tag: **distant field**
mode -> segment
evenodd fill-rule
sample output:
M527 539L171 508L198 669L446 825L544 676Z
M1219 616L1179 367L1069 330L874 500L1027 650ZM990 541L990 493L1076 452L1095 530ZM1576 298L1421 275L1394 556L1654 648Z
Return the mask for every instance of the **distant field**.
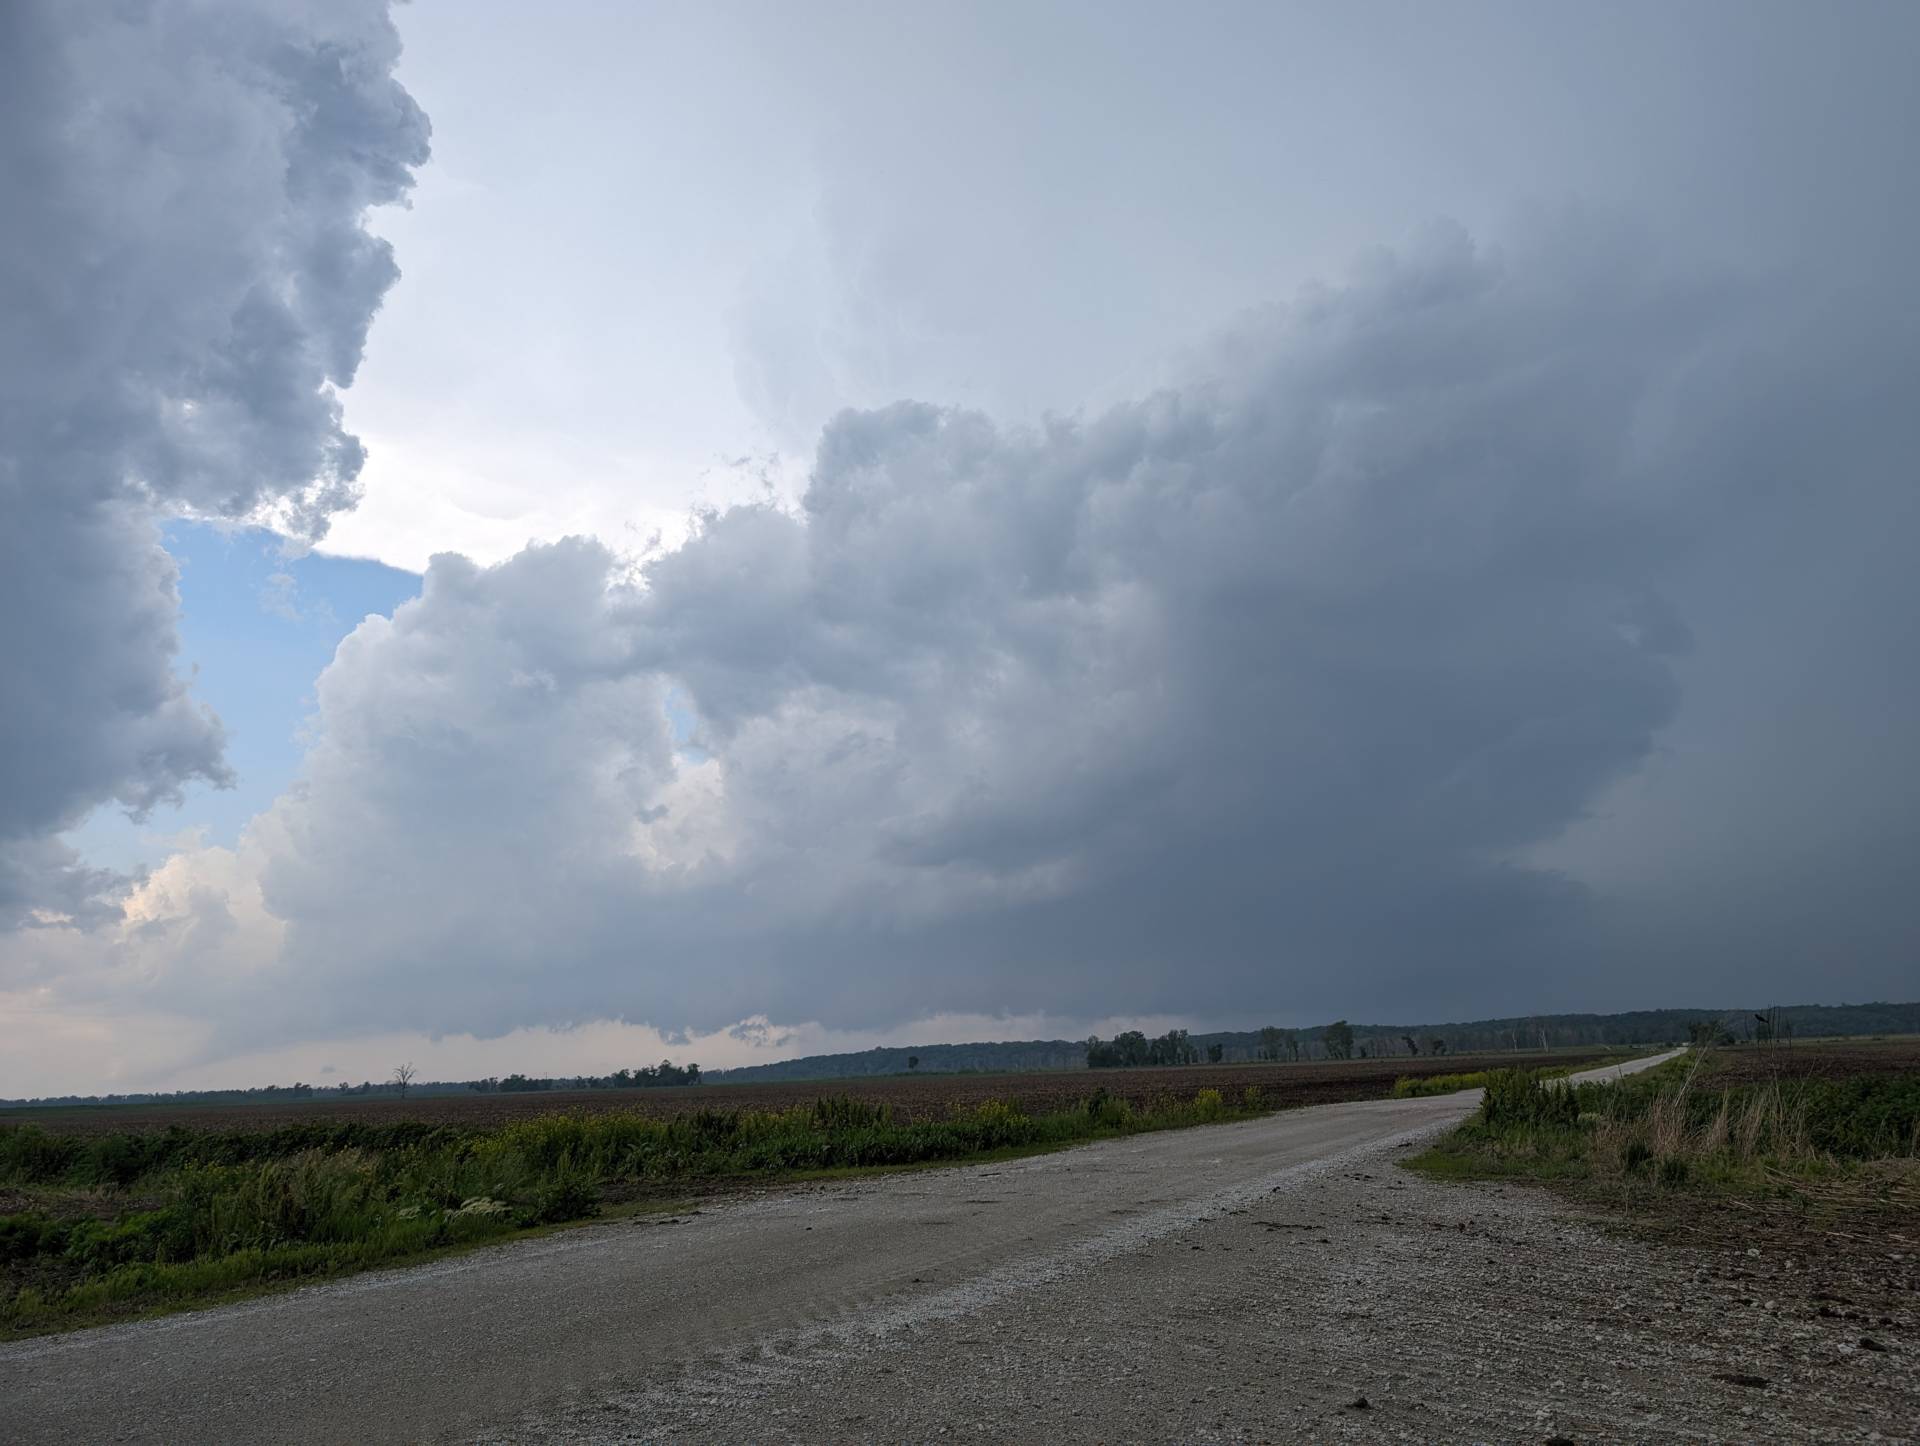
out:
M480 1128L556 1113L638 1112L662 1118L703 1110L780 1111L830 1095L889 1105L904 1120L936 1120L993 1099L1035 1115L1075 1105L1098 1089L1141 1108L1163 1100L1188 1100L1205 1088L1236 1096L1255 1085L1272 1108L1390 1096L1397 1079L1502 1067L1576 1067L1613 1056L1603 1049L1585 1051L1396 1057L1338 1062L1218 1065L1132 1069L818 1080L631 1090L556 1091L415 1097L335 1096L299 1102L84 1106L0 1110L0 1125L34 1123L56 1133L89 1135L166 1130L171 1127L218 1131L262 1131L327 1121L379 1124L412 1121Z
M1771 1045L1744 1045L1714 1050L1711 1084L1716 1087L1795 1079L1843 1079L1889 1073L1920 1072L1920 1038L1908 1037L1880 1040L1824 1040Z

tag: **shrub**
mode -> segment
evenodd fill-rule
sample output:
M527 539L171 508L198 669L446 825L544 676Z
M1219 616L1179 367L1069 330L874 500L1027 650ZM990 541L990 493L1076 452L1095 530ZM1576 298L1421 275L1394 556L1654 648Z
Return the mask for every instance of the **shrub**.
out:
M1104 1088L1100 1088L1087 1100L1087 1113L1092 1127L1097 1131L1124 1132L1133 1126L1135 1114L1131 1103L1123 1097L1111 1096Z
M26 1260L40 1254L56 1254L65 1250L68 1234L67 1226L43 1215L33 1214L0 1215L0 1264Z
M975 1149L987 1150L1028 1142L1032 1134L1032 1123L1028 1116L1009 1103L997 1100L987 1100L977 1106L968 1122L975 1132Z
M1479 1117L1484 1126L1497 1130L1520 1128L1570 1128L1575 1126L1581 1112L1576 1090L1563 1085L1547 1085L1533 1072L1517 1069L1488 1071Z
M1920 1154L1920 1073L1898 1075L1860 1076L1843 1080L1815 1080L1807 1082L1804 1097L1804 1121L1811 1147L1840 1157L1867 1158Z
M17 1184L45 1183L59 1178L69 1170L80 1149L79 1142L71 1138L52 1135L37 1125L28 1124L17 1126L0 1126L0 1180Z
M525 1224L550 1224L591 1217L600 1211L598 1193L590 1181L580 1174L570 1172L540 1186L529 1209L522 1216ZM470 1214L504 1214L504 1208L497 1212L491 1209L500 1202L486 1200L472 1203L478 1207L470 1211L463 1205L462 1212Z
M811 1109L814 1127L823 1130L864 1128L891 1123L892 1106L883 1102L870 1103L845 1095L818 1098Z

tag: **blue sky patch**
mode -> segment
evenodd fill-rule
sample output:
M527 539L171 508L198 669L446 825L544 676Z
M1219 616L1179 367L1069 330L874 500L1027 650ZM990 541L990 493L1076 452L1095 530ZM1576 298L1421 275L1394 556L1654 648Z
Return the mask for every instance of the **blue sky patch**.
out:
M188 828L204 828L207 842L231 846L243 826L295 779L305 750L299 737L314 705L314 683L342 640L369 614L387 615L420 592L421 576L376 562L315 554L287 557L279 538L265 530L227 530L208 524L182 522L169 526L164 540L180 569L181 610L179 671L191 677L194 695L217 711L227 731L227 759L238 778L234 790L193 788L181 808L157 810L142 826L133 824L113 805L101 809L68 837L92 863L119 870L157 862L170 851L166 839Z

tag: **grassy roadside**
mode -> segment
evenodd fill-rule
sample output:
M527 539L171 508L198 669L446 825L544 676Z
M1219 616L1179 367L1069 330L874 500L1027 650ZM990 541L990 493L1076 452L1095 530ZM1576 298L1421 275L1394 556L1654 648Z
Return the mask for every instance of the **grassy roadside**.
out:
M1408 1166L1444 1179L1520 1179L1552 1183L1592 1203L1624 1209L1643 1220L1701 1218L1700 1210L1738 1212L1750 1224L1781 1215L1833 1223L1843 1216L1870 1230L1878 1214L1912 1215L1920 1196L1920 1071L1900 1070L1835 1078L1742 1079L1711 1052L1693 1054L1619 1081L1552 1086L1522 1071L1496 1072L1489 1080L1477 1114Z
M1390 1097L1397 1099L1414 1098L1450 1094L1472 1089L1484 1089L1496 1075L1510 1071L1483 1070L1471 1072L1428 1076L1409 1076L1397 1080ZM1573 1065L1533 1071L1534 1077L1542 1079L1562 1078L1574 1072Z
M270 1132L163 1131L73 1138L22 1125L0 1131L0 1340L180 1309L402 1262L427 1259L666 1198L727 1187L1031 1154L1091 1140L1252 1117L1272 1108L1256 1088L1230 1101L1215 1089L1141 1109L1098 1088L1075 1108L1032 1115L994 1100L934 1121L897 1119L891 1106L838 1097L779 1112L707 1110L665 1119L637 1113L544 1116L490 1129L409 1123L300 1125Z

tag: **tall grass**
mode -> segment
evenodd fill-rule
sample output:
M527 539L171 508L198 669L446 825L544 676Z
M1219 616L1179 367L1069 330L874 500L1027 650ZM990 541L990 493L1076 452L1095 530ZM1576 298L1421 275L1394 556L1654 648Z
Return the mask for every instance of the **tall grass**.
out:
M270 1282L336 1274L595 1214L610 1195L728 1177L776 1178L813 1172L950 1161L1241 1117L1264 1111L1257 1087L1230 1105L1217 1089L1141 1108L1099 1089L1076 1108L1035 1115L993 1100L937 1120L903 1120L886 1104L839 1096L779 1112L707 1109L664 1119L640 1113L554 1114L486 1130L419 1126L307 1126L259 1134L173 1130L82 1139L51 1135L34 1125L0 1127L0 1182L30 1196L38 1208L0 1217L0 1330L18 1332L171 1304Z
M1808 1176L1841 1171L1865 1161L1920 1158L1920 1073L1767 1082L1717 1088L1698 1057L1620 1081L1555 1086L1519 1070L1490 1075L1479 1112L1427 1161L1431 1167L1509 1173L1642 1181L1668 1187L1696 1184L1726 1186L1770 1180L1785 1172Z

